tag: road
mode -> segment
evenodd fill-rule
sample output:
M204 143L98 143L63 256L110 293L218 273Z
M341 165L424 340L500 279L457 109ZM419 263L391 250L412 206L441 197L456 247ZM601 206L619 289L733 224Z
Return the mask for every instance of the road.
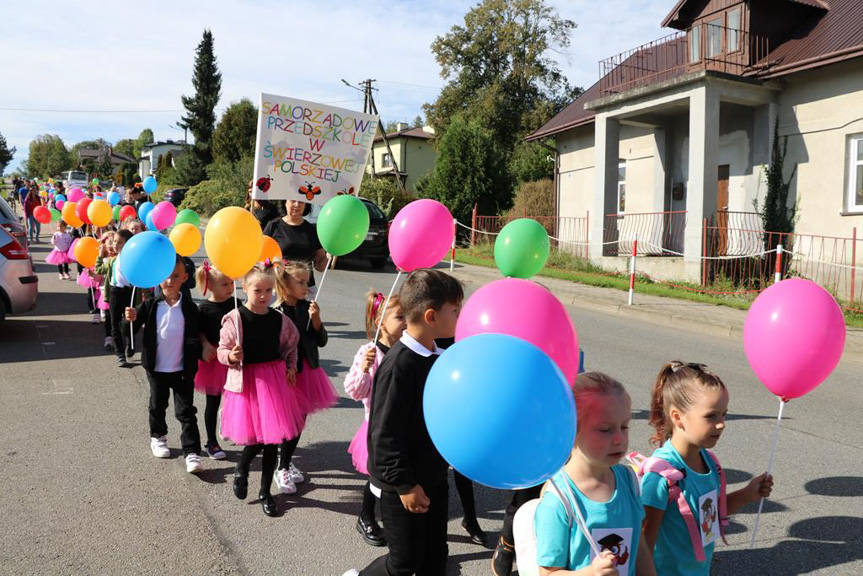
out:
M83 292L76 284L58 280L53 267L43 264L47 249L44 244L33 247L41 284L38 306L32 315L9 318L0 331L0 430L3 483L0 502L0 572L10 574L286 574L339 575L348 568L364 566L382 551L364 544L354 529L364 479L353 470L346 449L363 416L361 405L344 397L336 407L311 419L295 460L309 478L296 495L277 497L284 515L267 519L253 499L241 503L231 495L230 480L239 449L228 445L229 461L206 461L201 476L186 474L179 449L179 428L169 413L171 460L157 460L150 455L146 413L148 390L142 368L116 369L112 355L102 350L103 326L90 325ZM734 517L729 529L730 547L718 546L713 569L714 574L863 574L863 435L858 427L863 401L859 386L861 367L845 360L827 384L786 407L775 471L777 486L762 518L755 550L748 550L754 507ZM633 397L632 448L649 453L647 417L649 389L661 364L673 358L703 362L723 377L731 392L730 424L716 450L734 485L765 469L778 402L751 375L740 342L685 332L587 310L570 309L587 356L587 369L606 371L623 381ZM332 338L322 353L323 365L339 390L356 348L365 341L362 323L364 293L370 286L384 291L395 277L391 269L379 274L360 264L331 271L319 301ZM470 543L460 527L461 511L454 489L450 505L450 575L488 575L491 552ZM501 527L503 508L501 493L476 487L481 526L493 535Z

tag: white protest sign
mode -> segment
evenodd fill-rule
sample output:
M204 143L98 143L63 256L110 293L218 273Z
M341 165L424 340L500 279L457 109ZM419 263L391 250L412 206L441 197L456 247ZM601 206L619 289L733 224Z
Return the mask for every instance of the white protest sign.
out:
M292 98L261 93L259 112L254 173L253 198L258 200L277 199L296 200L322 205L337 194L358 194L361 181L370 152L378 123L378 116Z

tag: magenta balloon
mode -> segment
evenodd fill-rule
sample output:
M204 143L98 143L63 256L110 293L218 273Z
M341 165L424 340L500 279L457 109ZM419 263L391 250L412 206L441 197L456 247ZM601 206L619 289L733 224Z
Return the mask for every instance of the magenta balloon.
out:
M67 195L67 201L73 202L77 202L85 197L83 190L79 188L72 188Z
M573 324L564 306L550 291L535 283L522 279L508 278L495 281L485 285L472 294L462 307L457 324L455 337L457 341L482 333L499 333L514 336L527 341L541 349L555 362L570 384L574 382L578 372L580 355L578 337Z
M750 308L744 325L744 342L746 355L753 370L763 384L774 394L781 398L790 399L805 395L821 384L833 371L840 360L844 347L846 332L843 314L835 299L819 285L804 279L792 278L773 285L759 295Z
M60 200L56 200L55 203L56 209L61 210L66 201Z
M158 203L152 211L152 220L155 227L159 230L163 230L171 226L174 222L176 218L176 208L172 203L165 201Z
M442 260L451 248L455 235L455 224L451 213L442 203L428 199L422 199L411 202L398 212L391 225L388 240L391 257L397 267L408 272L421 268L431 268Z

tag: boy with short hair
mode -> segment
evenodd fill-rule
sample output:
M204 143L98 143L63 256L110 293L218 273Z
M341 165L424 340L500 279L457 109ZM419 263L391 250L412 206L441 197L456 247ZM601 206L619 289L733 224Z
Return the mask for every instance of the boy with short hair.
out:
M423 416L423 394L427 377L438 355L444 351L435 344L435 339L453 337L463 296L463 288L455 278L437 270L421 269L410 273L399 293L400 303L407 325L402 337L388 352L377 371L373 387L368 440L369 456L368 465L372 490L380 500L389 554L378 558L361 572L352 569L344 575L444 575L448 552L447 541L448 490L447 477L448 466L431 441Z

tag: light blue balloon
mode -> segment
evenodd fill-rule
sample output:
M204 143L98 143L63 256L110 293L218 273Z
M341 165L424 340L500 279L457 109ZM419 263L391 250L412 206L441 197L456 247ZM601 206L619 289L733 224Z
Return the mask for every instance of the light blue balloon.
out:
M576 414L573 394L562 373L551 359L536 346L511 335L488 333L471 336L455 343L436 361L428 377L423 398L424 417L430 437L440 453L457 471L477 482L496 489L520 489L538 485L554 475L566 462L574 445L576 430Z
M143 189L147 194L151 194L156 191L158 185L156 180L153 176L149 176L144 179L143 184Z
M155 205L151 202L148 201L141 204L138 210L138 218L146 224L146 219L150 212L154 209ZM148 229L151 229L148 225Z
M66 196L62 194L55 194L54 201L57 202L66 202Z
M168 238L155 231L146 231L135 235L127 241L122 250L122 257L119 262L121 274L133 285L140 288L152 288L158 285L172 273L176 262L176 254L173 245Z
M145 226L147 230L154 231L158 231L152 219L153 211L149 210L146 214L144 221Z
M117 205L120 201L120 197L119 193L115 192L110 192L107 197L107 201L109 202L111 206L113 206Z

